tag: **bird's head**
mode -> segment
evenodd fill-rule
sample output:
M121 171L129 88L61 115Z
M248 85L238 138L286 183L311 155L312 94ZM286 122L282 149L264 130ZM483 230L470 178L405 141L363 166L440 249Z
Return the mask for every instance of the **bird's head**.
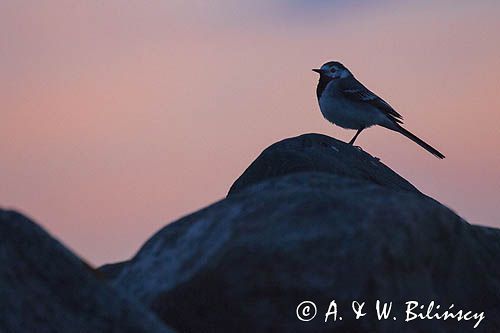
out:
M324 77L330 79L337 79L344 78L348 77L352 75L348 69L343 65L339 62L335 61L331 61L322 65L320 69L311 69L314 71L320 74L321 77Z

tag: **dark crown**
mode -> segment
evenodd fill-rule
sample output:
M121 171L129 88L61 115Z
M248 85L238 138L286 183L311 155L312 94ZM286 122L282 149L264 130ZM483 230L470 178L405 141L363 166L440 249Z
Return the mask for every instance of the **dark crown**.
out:
M332 66L336 66L338 68L345 69L346 67L341 63L337 61L331 61L326 63L322 66L326 65L330 67Z

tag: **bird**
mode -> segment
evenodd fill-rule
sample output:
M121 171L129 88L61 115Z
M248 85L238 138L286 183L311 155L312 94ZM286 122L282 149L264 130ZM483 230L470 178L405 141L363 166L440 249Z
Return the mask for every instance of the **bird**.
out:
M392 107L385 101L367 88L355 78L351 71L338 61L331 61L324 64L318 69L311 69L320 75L316 91L318 101L321 112L325 119L343 128L358 130L349 144L353 145L356 139L363 130L372 126L378 125L397 132L408 138L438 158L442 159L446 157L440 152L403 127L403 117Z

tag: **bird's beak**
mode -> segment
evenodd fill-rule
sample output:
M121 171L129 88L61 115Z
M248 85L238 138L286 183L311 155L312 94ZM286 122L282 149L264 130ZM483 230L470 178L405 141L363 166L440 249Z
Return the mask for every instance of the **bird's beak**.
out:
M324 71L320 69L313 69L311 70L320 74Z

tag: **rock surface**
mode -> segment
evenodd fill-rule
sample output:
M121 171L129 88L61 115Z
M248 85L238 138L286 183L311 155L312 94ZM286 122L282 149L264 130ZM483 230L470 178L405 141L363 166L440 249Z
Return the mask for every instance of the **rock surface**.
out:
M433 300L445 310L453 303L454 308L484 312L486 317L474 332L500 332L500 230L470 225L449 209L421 193L405 180L370 155L344 143L322 135L309 134L279 142L266 149L233 185L227 198L168 225L154 235L130 261L112 267L110 281L117 289L122 290L151 308L167 323L182 332L457 332L470 332L476 321L415 320L405 323L405 301L416 300L426 305ZM314 301L317 307L317 315L313 320L304 322L297 319L296 308L304 300ZM393 303L392 319L379 321L375 315L375 300ZM332 299L336 301L342 320L324 322L325 314ZM350 305L353 300L368 302L364 308L367 315L356 321Z
M0 332L17 333L29 333L59 332L64 333L127 332L164 333L171 332L150 310L134 300L129 300L96 276L96 272L30 220L16 212L0 210Z
M380 160L357 148L343 142L327 136L318 134L307 134L297 137L283 140L272 145L266 149L262 153L235 182L230 188L229 195L236 193L253 184L265 180L297 172L320 172L362 180L396 190L406 190L418 192L416 188L403 178L380 162Z

